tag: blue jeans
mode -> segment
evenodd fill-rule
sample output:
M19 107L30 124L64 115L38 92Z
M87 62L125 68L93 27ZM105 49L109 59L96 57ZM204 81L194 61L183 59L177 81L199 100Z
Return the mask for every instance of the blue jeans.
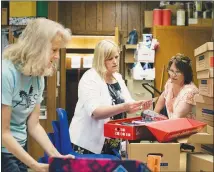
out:
M1 166L2 172L25 172L29 171L27 170L27 166L13 155L14 154L8 153L3 153L2 151L1 160ZM25 147L24 149L26 150Z

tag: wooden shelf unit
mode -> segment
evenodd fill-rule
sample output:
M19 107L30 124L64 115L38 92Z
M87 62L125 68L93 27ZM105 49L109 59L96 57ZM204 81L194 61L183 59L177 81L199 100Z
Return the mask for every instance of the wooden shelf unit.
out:
M137 49L137 44L127 44L125 45L126 49L135 49L133 50Z

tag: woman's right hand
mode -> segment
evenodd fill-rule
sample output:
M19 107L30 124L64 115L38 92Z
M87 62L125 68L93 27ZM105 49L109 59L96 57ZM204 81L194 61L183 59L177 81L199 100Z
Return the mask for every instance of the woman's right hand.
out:
M128 102L130 103L125 103L125 108L127 112L131 114L132 113L134 113L140 110L144 110L149 108L152 104L152 102L150 99L149 101L143 100L139 100L141 101Z
M31 168L36 172L49 172L49 164L39 163L38 162L35 166L36 167Z

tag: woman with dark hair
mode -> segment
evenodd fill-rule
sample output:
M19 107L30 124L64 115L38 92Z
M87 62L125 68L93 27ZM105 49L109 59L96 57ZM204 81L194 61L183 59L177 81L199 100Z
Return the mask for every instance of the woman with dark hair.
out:
M155 108L154 111L158 113L160 113L161 109L163 109L164 105L166 105L166 107L169 119L172 119L185 117L194 119L196 117L193 113L193 109L195 105L194 96L199 93L198 92L198 88L194 85L193 80L193 75L190 58L185 56L181 54L176 54L176 55L172 57L168 64L168 70L169 78L167 82L166 83L164 92L163 92L159 98Z

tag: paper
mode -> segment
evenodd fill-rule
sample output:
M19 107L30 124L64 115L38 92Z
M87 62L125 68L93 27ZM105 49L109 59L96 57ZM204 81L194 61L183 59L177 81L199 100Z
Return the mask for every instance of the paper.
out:
M91 68L93 63L93 56L84 56L83 59L83 68Z
M71 61L71 68L81 68L81 56L72 56Z

